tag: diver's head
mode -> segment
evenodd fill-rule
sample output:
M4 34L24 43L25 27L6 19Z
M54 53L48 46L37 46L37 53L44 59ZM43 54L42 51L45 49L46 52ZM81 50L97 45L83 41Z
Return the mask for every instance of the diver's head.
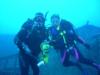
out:
M33 19L34 23L35 24L37 24L35 25L39 27L44 26L45 19L43 13L39 12L35 14L35 18Z
M51 23L53 26L57 26L60 25L60 19L59 15L55 14L51 16Z

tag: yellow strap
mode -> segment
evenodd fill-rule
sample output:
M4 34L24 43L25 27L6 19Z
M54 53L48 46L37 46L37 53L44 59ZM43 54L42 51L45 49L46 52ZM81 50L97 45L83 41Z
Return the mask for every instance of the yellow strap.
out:
M67 44L66 39L64 35L66 32L67 31L64 31L59 34L63 37L63 39L65 44Z

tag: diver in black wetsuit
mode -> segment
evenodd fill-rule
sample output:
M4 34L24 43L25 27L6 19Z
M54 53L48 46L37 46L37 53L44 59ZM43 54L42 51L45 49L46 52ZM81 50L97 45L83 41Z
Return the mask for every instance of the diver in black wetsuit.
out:
M17 46L19 49L19 62L21 71L21 75L28 75L29 71L30 66L31 67L33 72L33 75L39 75L39 68L37 64L38 62L38 56L41 51L40 45L46 38L47 37L45 31L46 33L45 28L44 24L45 20L45 19L43 14L39 12L38 14L37 12L34 19L29 19L25 22L21 28L21 29L16 36L14 40L14 42ZM25 49L29 48L28 49L28 50Z
M49 39L53 42L49 43L57 50L60 50L61 57L61 61L63 65L63 66L67 67L68 66L76 66L81 70L83 75L86 75L87 73L82 67L80 64L81 63L89 65L96 68L98 72L99 75L100 75L100 65L98 65L92 61L84 57L80 52L76 45L76 42L78 42L82 44L87 48L89 49L90 47L89 45L76 34L73 28L71 23L69 21L63 20L60 21L60 17L59 16L55 14L55 15L52 16L51 19L52 26L49 28L49 33L51 38ZM72 55L73 58L74 56L75 61L70 60Z

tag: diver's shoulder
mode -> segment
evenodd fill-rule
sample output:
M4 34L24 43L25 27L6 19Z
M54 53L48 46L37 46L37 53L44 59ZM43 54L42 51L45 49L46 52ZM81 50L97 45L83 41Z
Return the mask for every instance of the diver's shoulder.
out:
M33 23L33 20L29 18L24 22L24 25L23 23L22 28L28 28L32 27Z
M69 21L65 19L61 19L61 20L60 24L63 25L68 24L66 25L71 25L73 24Z

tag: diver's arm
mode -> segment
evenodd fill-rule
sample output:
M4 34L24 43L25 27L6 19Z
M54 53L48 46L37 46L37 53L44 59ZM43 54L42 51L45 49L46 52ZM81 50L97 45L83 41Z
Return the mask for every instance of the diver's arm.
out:
M24 37L22 34L22 32L23 32L25 31L21 29L15 37L14 40L15 45L19 48L20 52L23 53L25 52L25 49L23 45L24 41L23 43Z
M55 41L54 41L51 31L50 27L48 30L48 41L50 46L53 46Z
M27 27L24 26L28 26L27 22L25 22L18 33L17 34L14 39L14 42L15 44L19 49L21 53L24 53L25 51L24 45L23 45L25 40L26 40L28 32L28 31Z
M87 48L90 48L90 45L87 43L85 43L87 42L75 33L74 34L75 40L83 45Z
M33 23L34 22L30 19L28 19L22 26L20 30L17 34L14 39L14 42L17 46L19 48L20 52L24 52L25 50L24 45L23 45L26 39L29 35L29 33L32 27Z

